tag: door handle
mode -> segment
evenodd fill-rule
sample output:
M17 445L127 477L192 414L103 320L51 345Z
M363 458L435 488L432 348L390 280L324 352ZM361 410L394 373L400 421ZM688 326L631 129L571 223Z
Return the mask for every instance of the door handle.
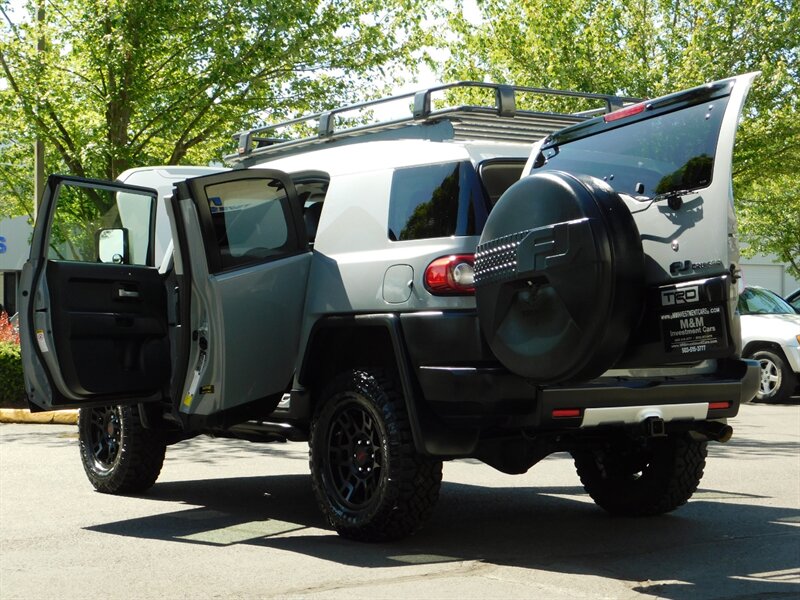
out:
M138 298L140 295L138 291L134 290L127 290L120 288L118 291L118 296L122 298Z

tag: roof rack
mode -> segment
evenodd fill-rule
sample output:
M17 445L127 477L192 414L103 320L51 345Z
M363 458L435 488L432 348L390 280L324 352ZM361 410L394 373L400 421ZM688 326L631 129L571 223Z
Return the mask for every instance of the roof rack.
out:
M237 153L225 157L227 161L250 163L307 150L311 146L336 143L351 143L377 139L484 140L532 143L560 129L638 101L634 98L560 90L468 81L463 81L350 105L240 132L232 137L237 143ZM519 92L596 100L601 101L605 107L576 113L560 113L517 109L516 96ZM402 117L351 126L337 127L337 117L349 112L371 110L386 104L413 98L411 113ZM494 91L494 106L463 105L438 109L432 109L432 94L455 88L484 88ZM274 137L276 130L299 125L310 125L317 121L316 135L293 139Z

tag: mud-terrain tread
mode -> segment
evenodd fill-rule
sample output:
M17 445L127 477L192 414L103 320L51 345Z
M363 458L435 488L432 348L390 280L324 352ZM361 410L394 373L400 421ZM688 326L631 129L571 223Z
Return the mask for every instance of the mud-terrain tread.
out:
M360 541L375 542L401 539L415 532L430 516L438 499L442 476L442 462L421 456L416 452L403 396L396 379L391 372L381 369L358 369L339 375L329 386L316 412L311 431L309 458L313 490L320 508L328 521L342 537ZM323 443L324 430L319 429L334 412L337 399L344 399L359 395L372 405L381 416L385 430L388 434L388 461L390 476L381 490L383 496L379 508L369 515L354 513L333 505L326 491L322 474L324 449L316 447L316 442Z
M91 448L87 447L88 442L84 438L82 426L87 426L86 421L91 418L91 409L84 408L79 411L78 423L82 464L89 480L98 492L117 495L142 493L154 485L160 473L165 456L166 446L163 437L156 432L142 426L137 406L119 407L121 417L124 423L120 459L110 472L103 474L92 468Z
M607 451L598 453L590 451L574 452L575 466L584 488L597 505L613 515L622 516L652 516L669 512L685 504L697 489L703 475L708 444L704 441L695 441L687 436L671 436L664 440L656 440L653 459L638 480L630 476L622 478L609 478L604 475L604 464L612 464Z

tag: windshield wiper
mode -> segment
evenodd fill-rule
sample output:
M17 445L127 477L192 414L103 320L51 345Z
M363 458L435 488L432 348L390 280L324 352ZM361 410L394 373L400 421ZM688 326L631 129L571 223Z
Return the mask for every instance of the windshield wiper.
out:
M652 202L657 202L666 200L669 207L673 210L679 210L683 205L683 200L686 195L697 193L697 189L687 189L683 190L674 190L660 194L657 194L652 200Z

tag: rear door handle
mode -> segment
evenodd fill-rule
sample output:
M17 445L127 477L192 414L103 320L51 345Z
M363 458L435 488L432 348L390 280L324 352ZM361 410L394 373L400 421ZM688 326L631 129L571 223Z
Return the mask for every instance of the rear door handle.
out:
M118 296L122 298L138 298L140 295L138 291L134 290L127 290L120 288L118 290Z

